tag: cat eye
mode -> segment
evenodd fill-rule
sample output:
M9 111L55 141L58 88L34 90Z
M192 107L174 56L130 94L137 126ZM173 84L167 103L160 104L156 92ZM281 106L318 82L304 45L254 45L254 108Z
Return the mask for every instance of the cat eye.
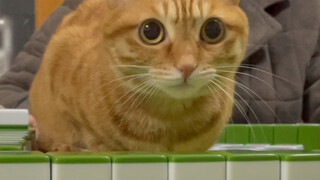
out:
M139 32L140 37L143 42L150 45L155 45L161 43L165 38L165 31L164 27L162 23L155 19L150 19L143 22L140 27Z
M202 40L210 44L216 44L220 42L224 39L225 35L225 27L223 22L217 18L210 18L204 23L201 29L201 33L200 36L201 40Z

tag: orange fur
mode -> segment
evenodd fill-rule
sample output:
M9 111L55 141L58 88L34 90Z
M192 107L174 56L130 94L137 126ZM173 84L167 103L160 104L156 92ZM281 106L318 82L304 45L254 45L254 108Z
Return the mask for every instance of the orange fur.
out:
M76 11L66 17L56 32L48 46L41 66L32 86L30 97L32 113L38 121L39 133L38 145L41 151L76 151L86 149L98 151L204 151L214 144L224 126L228 121L232 112L234 82L214 77L224 84L219 88L208 82L195 90L189 87L167 91L157 84L157 80L161 79L167 81L168 77L180 77L176 70L177 64L189 62L197 64L198 70L193 74L201 74L202 71L211 70L223 64L232 65L228 70L236 70L244 56L248 35L248 22L245 15L238 6L237 0L117 0L85 0ZM149 18L155 18L162 22L166 28L168 38L160 44L153 46L142 43L138 35L138 30L140 23ZM227 32L225 39L220 43L213 45L206 44L199 39L201 25L210 17L218 17L226 24ZM233 75L217 71L217 74L233 80ZM195 81L202 81L198 76L194 75ZM143 73L148 75L144 77L134 76ZM143 67L149 67L147 71Z

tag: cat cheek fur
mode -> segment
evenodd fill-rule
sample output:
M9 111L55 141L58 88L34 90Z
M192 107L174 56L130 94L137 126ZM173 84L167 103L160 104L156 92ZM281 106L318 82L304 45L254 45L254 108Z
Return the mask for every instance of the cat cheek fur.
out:
M175 63L183 60L187 48L200 67L214 66L216 68L227 61L237 67L244 55L248 34L248 22L243 12L236 5L238 0L124 0L120 1L104 0L85 0L76 11L65 18L48 45L39 71L34 80L30 93L31 112L38 121L39 133L38 145L42 151L79 151L83 148L87 148L93 151L205 151L217 140L219 133L228 121L232 113L234 82L234 74L228 73L216 72L229 80L220 79L222 88L212 85L202 90L207 92L201 95L200 91L193 93L198 95L179 99L170 97L155 86L146 83L150 77L143 77L133 76L142 73L149 73L150 69L165 69L169 71L176 70ZM199 42L199 30L203 22L211 16L219 16L227 25L230 32L226 38L230 41L214 46L205 45ZM139 24L150 17L159 19L170 32L168 32L169 40L157 46L146 46L139 41L137 31ZM237 70L235 67L226 70Z
M238 6L240 2L240 0L226 0L227 2L228 3L232 5L234 5Z

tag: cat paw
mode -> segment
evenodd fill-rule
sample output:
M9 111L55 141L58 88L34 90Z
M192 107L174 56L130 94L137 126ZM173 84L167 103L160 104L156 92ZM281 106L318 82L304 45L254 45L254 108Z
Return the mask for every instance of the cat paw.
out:
M58 144L60 145L53 146L52 149L53 152L83 152L88 151L87 149L83 149L75 146L64 144Z

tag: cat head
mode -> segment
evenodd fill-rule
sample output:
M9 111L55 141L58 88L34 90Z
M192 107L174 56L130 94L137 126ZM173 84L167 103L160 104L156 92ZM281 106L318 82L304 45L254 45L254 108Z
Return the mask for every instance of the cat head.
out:
M111 64L118 78L123 78L125 84L137 91L145 93L151 93L151 91L157 91L169 97L176 99L187 99L212 94L212 89L216 88L218 79L221 84L226 81L220 76L228 76L224 72L219 72L219 67L229 67L234 70L241 62L244 56L246 48L248 36L248 21L246 16L243 11L239 8L239 0L121 0L109 0L110 6L114 8L113 19L105 28L106 46L111 56Z

